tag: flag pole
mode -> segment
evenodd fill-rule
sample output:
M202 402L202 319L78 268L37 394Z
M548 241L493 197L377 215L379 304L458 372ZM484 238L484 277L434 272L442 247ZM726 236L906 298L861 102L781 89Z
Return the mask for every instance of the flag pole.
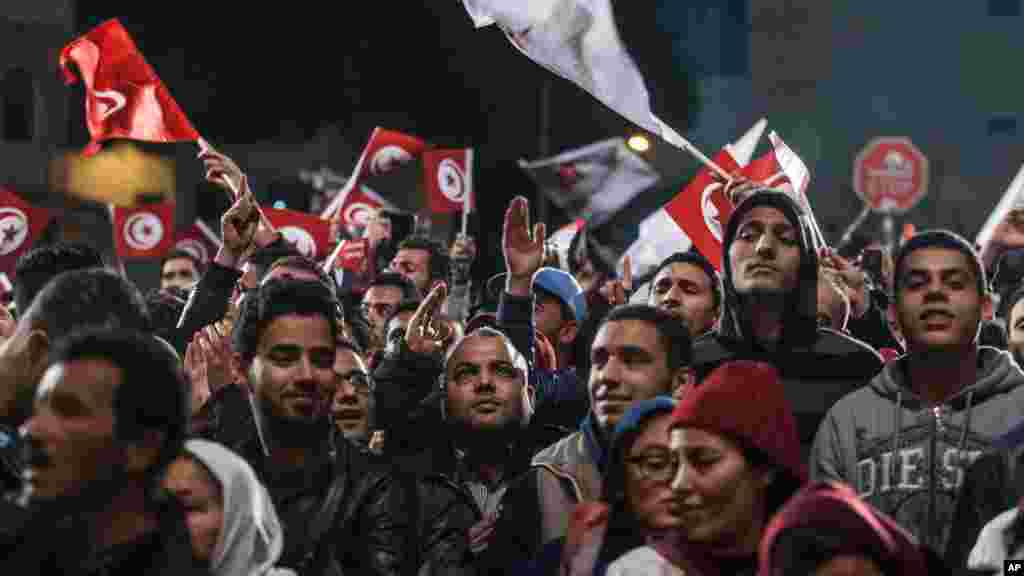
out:
M461 224L461 236L466 237L468 233L468 219L469 213L472 207L471 200L471 196L474 192L472 175L473 171L473 148L466 149L465 162L466 173L465 180L465 191L463 197L462 215Z
M733 180L732 176L719 166L710 158L703 153L687 140L662 121L656 117L654 118L660 129L660 135L666 141L674 145L690 154L701 163L727 182Z

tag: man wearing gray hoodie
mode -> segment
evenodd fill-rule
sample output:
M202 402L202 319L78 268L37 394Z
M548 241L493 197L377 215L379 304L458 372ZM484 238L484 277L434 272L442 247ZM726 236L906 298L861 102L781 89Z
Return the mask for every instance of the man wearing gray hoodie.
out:
M895 519L926 545L941 553L947 543L958 489L963 481L965 467L1024 415L1024 375L1009 353L977 344L980 323L991 311L992 303L981 263L971 245L951 231L924 231L906 242L897 252L894 265L894 300L889 311L906 337L907 355L890 363L866 386L847 395L831 408L816 435L811 458L811 475L816 480L842 480L854 486L861 497Z

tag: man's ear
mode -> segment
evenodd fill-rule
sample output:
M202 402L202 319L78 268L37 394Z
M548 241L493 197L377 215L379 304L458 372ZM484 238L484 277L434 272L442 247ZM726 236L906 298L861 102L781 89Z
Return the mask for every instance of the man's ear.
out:
M25 346L26 364L37 379L42 375L46 368L50 350L50 341L46 332L40 329L33 329L28 335Z
M575 341L578 331L578 324L576 320L570 320L562 325L562 326L559 330L559 343L566 346L570 345Z
M696 382L696 376L694 370L689 367L680 367L676 372L673 380L672 393L672 397L677 400L680 400L687 389L692 388Z
M135 474L141 474L156 463L165 440L165 432L153 429L147 429L140 440L129 443L125 449L127 471Z

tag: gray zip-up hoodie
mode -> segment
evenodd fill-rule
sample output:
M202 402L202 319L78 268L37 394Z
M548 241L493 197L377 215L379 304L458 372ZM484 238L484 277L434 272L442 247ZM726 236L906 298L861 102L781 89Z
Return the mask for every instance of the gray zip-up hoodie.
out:
M914 393L907 380L907 357L891 362L866 386L844 397L831 408L816 434L811 457L811 475L814 480L839 480L854 486L860 496L893 518L925 544L940 552L945 548L954 511L957 492L963 481L964 469L1015 423L1024 417L1024 374L1009 353L994 348L979 347L977 382L964 388L942 405L930 407Z

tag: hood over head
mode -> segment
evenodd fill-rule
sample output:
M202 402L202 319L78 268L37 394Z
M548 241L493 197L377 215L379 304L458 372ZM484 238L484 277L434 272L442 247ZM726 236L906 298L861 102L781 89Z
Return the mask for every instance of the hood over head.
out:
M739 225L744 215L760 205L778 209L797 229L801 254L797 286L793 293L786 296L781 344L787 348L812 346L817 334L817 301L818 259L809 222L804 211L787 193L773 189L762 189L754 192L741 202L730 217L726 229L723 244L723 285L725 297L720 332L723 337L753 344L751 337L750 320L745 310L743 297L736 293L729 253L730 248L739 230Z
M217 443L201 440L188 440L185 446L186 450L205 466L220 485L223 502L223 525L210 561L211 573L221 576L282 574L273 567L282 554L284 543L283 530L268 492L247 462L235 453Z

